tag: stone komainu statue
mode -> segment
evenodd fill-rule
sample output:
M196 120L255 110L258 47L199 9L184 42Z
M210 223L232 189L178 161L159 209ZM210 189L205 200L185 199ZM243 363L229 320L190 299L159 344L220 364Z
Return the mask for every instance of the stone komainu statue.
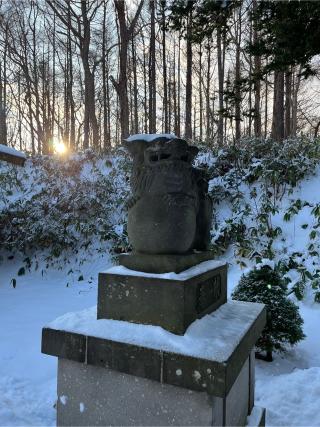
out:
M133 169L131 179L131 186L133 195L128 204L129 208L128 217L128 236L134 251L151 254L181 254L189 252L194 249L199 251L207 250L210 242L210 232L212 216L212 202L208 194L208 184L204 170L192 166L193 160L198 152L196 146L189 146L185 140L160 135L149 141L141 136L132 137L125 141L125 145L133 158Z

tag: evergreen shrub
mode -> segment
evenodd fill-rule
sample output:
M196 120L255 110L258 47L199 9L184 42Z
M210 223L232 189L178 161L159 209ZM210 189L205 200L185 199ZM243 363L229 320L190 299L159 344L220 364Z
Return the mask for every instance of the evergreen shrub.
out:
M302 340L305 336L302 328L303 320L299 313L299 308L287 295L287 282L280 277L279 273L268 266L264 264L260 269L255 268L247 274L242 276L237 286L232 294L232 299L237 300L262 303L266 305L267 313L267 323L261 335L256 344L258 355L261 351L266 353L265 360L272 361L272 352L282 352L286 351L288 345L292 346Z

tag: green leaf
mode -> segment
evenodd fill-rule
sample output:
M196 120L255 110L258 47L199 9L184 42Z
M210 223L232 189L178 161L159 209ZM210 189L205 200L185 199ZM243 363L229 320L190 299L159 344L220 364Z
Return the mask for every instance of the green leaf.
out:
M319 253L316 251L311 251L309 252L310 256L317 257L319 256Z
M320 303L320 291L319 291L315 293L314 300L315 302Z
M310 279L311 281L313 279L313 275L307 270L305 272L306 277Z
M290 222L291 216L289 212L287 212L284 214L284 218L283 216L284 221L288 222L289 220Z
M316 230L312 230L309 235L310 240L311 239L316 239L314 238L318 235L317 234Z
M26 275L25 274L25 268L23 267L21 267L18 272L18 276Z

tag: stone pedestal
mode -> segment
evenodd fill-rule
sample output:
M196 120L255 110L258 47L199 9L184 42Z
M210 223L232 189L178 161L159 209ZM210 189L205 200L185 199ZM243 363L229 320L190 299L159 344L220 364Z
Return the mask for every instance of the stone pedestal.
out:
M143 324L149 324L161 326L167 330L176 334L184 334L188 326L195 320L215 310L227 301L227 264L217 261L211 260L199 264L178 274L174 273L160 274L146 273L129 270L122 266L111 268L107 271L99 274L98 295L98 319L108 319L121 320Z
M57 421L59 426L120 425L128 426L189 425L226 426L243 426L254 407L254 357L252 349L264 326L266 317L265 308L261 304L230 301L212 313L196 321L189 327L184 336L175 335L156 326L140 325L106 319L96 320L95 310L88 310L58 319L43 329L42 352L59 357ZM260 420L258 425L263 425L263 412L260 411Z
M58 357L58 386L57 419L58 426L193 426L245 426L250 415L250 425L264 425L264 412L254 407L254 359L253 348L266 322L265 306L261 304L241 302L227 302L227 265L213 259L213 254L209 252L212 215L212 202L208 193L208 181L205 171L191 165L199 149L172 135L133 135L126 140L125 145L134 159L131 181L132 196L128 203L128 236L135 253L118 257L121 265L99 274L97 310L93 309L64 316L43 329L42 352Z
M169 272L180 273L205 261L214 260L214 254L209 251L198 252L200 251L190 251L189 253L183 254L146 254L133 252L131 253L120 254L118 257L119 264L131 270L150 273L156 273L160 274Z

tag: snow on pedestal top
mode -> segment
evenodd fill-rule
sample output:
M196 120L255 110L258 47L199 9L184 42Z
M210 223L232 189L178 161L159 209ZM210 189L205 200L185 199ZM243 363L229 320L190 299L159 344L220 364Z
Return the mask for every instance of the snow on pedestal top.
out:
M26 157L25 153L19 151L15 149L2 144L0 144L0 153L2 153L25 159L26 159Z
M159 273L149 273L131 270L123 266L114 266L103 272L104 273L128 276L126 275L142 277L156 278L170 280L179 280L183 281L210 270L224 266L226 263L221 261L209 260L210 261L205 261L180 273L175 273L173 272L157 274Z
M79 312L68 313L49 323L46 327L114 341L137 345L157 350L161 350L204 359L217 361L222 363L228 359L245 334L264 308L264 304L235 301L229 301L212 313L192 323L183 336L173 334L158 326L145 325L107 319L97 319L96 306Z

